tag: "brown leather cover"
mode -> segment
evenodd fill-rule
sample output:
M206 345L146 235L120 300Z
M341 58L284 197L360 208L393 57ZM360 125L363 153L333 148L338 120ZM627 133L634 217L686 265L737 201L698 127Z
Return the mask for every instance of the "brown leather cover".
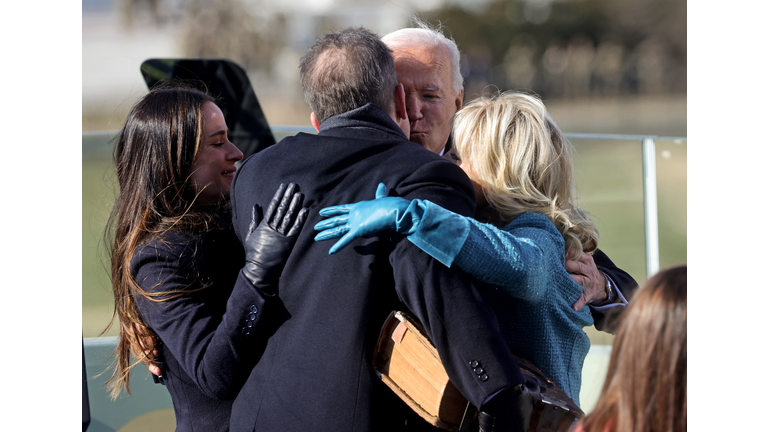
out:
M418 320L403 312L393 311L382 328L374 357L373 365L383 382L417 413L432 425L451 431L459 430L464 431L477 430L476 415L477 411L463 396L450 381L441 362L437 351L426 336ZM532 381L539 385L541 398L534 409L531 421L531 432L565 432L584 414L568 396L529 361L515 356L522 372L528 381Z

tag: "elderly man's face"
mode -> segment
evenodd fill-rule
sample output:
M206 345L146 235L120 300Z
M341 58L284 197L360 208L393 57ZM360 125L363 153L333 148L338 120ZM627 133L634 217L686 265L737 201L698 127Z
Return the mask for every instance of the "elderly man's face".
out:
M462 107L463 89L457 94L453 90L449 51L442 47L435 49L408 48L395 48L393 52L398 79L404 86L405 90L407 111L410 123L410 141L417 143L431 151L439 154L444 147L450 134L453 115Z

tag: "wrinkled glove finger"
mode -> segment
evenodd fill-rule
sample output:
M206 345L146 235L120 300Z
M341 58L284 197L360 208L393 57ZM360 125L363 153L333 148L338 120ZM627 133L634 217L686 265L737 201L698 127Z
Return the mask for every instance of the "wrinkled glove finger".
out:
M349 226L343 225L338 227L324 230L320 232L315 236L314 241L321 241L341 237L349 232Z
M349 217L348 213L343 215L335 217L320 221L314 226L314 230L320 231L339 226L347 225Z
M258 204L255 204L252 210L252 219L249 225L248 233L246 237L250 235L256 228L258 224L257 223Z
M280 233L285 235L293 225L295 220L298 215L303 199L303 194L298 192L293 195L289 207L284 216L280 224L277 229Z
M289 206L297 187L296 183L290 183L286 189L284 194L275 212L274 218L270 221L269 226L277 231L277 228L281 223Z
M274 214L280 202L287 187L284 183L281 183L278 188L268 206L264 217L268 225L273 219Z
M375 196L376 199L383 198L387 196L387 188L385 184L383 183L379 183L377 187L376 193Z
M329 249L329 254L333 254L339 251L345 247L349 244L355 239L358 238L352 232L348 232L337 242Z
M333 206L324 208L319 211L319 215L325 217L336 216L340 215L347 214L351 211L351 204L344 204L342 205Z
M308 214L309 210L308 208L302 208L299 212L293 225L287 235L287 237L295 237L299 234Z

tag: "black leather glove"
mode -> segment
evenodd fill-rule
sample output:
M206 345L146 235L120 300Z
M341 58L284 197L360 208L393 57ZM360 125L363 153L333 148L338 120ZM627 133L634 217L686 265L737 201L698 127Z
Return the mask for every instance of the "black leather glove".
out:
M308 208L301 208L303 194L297 192L298 186L294 183L287 185L281 184L273 197L261 222L256 227L257 206L254 206L249 232L244 241L246 260L243 270L244 276L258 289L269 295L276 294L276 283L298 236L308 213Z
M504 431L529 432L532 412L540 397L538 384L527 382L510 388L503 390L492 398L489 402L483 405L478 414L479 432L499 432Z

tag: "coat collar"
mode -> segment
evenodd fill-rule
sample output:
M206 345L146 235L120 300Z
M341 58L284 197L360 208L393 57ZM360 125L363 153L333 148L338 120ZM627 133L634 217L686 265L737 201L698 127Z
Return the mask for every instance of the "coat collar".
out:
M409 140L400 128L385 111L376 105L369 103L368 104L345 113L334 116L327 119L321 124L319 134L326 133L338 128L370 128L396 135L405 140Z

